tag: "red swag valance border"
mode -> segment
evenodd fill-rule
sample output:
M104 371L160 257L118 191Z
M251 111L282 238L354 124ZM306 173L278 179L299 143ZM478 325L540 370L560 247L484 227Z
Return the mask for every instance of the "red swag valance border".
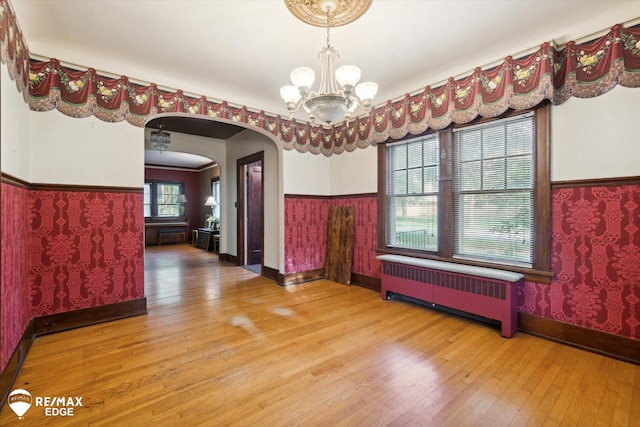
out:
M77 70L66 67L56 59L42 61L31 58L14 14L6 0L0 0L0 26L1 58L30 108L35 111L57 110L70 117L84 118L92 115L105 122L126 122L139 127L155 114L176 112L222 118L260 128L274 135L286 149L328 156L367 147L391 138L398 139L410 134L419 134L429 129L442 129L453 123L467 123L478 117L495 117L510 109L529 109L548 99L553 105L560 105L572 97L589 98L604 94L617 85L640 88L640 25L625 27L621 24L614 25L607 34L585 43L570 42L560 49L546 42L532 53L520 58L507 57L499 65L486 69L477 68L463 78L449 78L447 82L437 87L426 86L422 91L371 109L369 116L359 117L348 123L337 124L328 128L254 110L245 106L235 107L224 101L213 101L204 96L194 97L185 95L182 90L163 91L154 83L143 85L132 82L125 76L114 78L101 75L93 69Z

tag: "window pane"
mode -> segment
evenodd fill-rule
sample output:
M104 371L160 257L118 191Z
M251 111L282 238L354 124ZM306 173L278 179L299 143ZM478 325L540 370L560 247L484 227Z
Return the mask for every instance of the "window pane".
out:
M407 194L407 170L401 170L394 172L393 177L393 184L394 182L392 194Z
M509 136L509 142L507 146L507 155L512 156L516 155L529 154L531 153L533 147L531 143L534 137L532 123L525 121L518 121L507 124L507 133Z
M431 138L423 141L423 163L425 166L432 165L438 165L439 161L439 157L438 140L435 138Z
M424 168L424 193L437 193L439 189L438 166L430 166Z
M461 188L461 191L467 191L480 190L482 181L481 180L481 162L477 161L473 161L475 162L463 163L461 166L461 170L458 182Z
M212 208L214 218L215 217L220 218L220 207L221 203L220 192L220 181L214 181L212 184L212 194L217 203Z
M438 197L434 195L431 196L395 197L390 199L388 212L390 221L389 227L390 233L387 240L389 245L393 246L426 250L437 250L437 203Z
M533 167L531 159L529 156L525 157L521 157L507 158L507 188L511 189L526 188L533 188Z
M157 216L162 217L175 217L180 216L180 206L178 202L178 197L181 193L181 185L179 184L158 183L156 187L157 189Z
M423 192L422 173L422 168L418 169L412 169L408 171L408 178L409 178L408 182L409 186L408 190L409 194L416 194L416 193L420 194Z
M144 184L144 204L150 204L151 202L151 185L149 184Z
M422 166L423 157L422 152L422 141L414 143L409 144L407 148L408 152L407 154L408 160L408 168L414 168Z
M505 189L505 176L504 159L498 159L496 160L488 160L483 163L483 168L482 189L485 190Z
M467 161L480 159L482 154L481 145L481 132L478 128L477 130L468 131L463 133L459 133L458 136L460 139L459 145L460 149L460 161Z
M175 217L179 216L179 211L177 206L169 205L158 205L158 216L161 217Z
M144 216L147 217L151 217L151 184L145 183L144 186L143 200L144 206Z
M458 196L456 214L456 244L455 253L459 255L527 263L531 263L532 251L531 215L532 195L528 192L513 194L509 193L499 194L462 194Z
M505 148L505 125L499 126L490 126L486 129L483 130L482 134L483 158L487 159L488 158L504 157L506 153Z
M407 165L406 159L407 157L407 149L406 145L400 145L392 147L393 169L395 170L406 169Z

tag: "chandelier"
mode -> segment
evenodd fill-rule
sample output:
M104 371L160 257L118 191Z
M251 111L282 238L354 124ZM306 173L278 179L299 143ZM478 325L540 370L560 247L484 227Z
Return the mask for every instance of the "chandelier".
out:
M159 125L159 130L155 130L151 131L150 136L150 140L153 144L154 149L158 150L161 154L165 151L170 143L170 133L163 131L164 126L161 122Z
M280 93L291 115L302 106L308 114L312 123L317 119L328 125L343 118L349 120L354 110L359 106L365 110L370 108L378 87L375 82L365 82L357 84L360 79L361 71L358 67L351 65L344 65L335 70L335 63L340 53L330 45L330 28L335 20L334 13L339 6L350 5L342 0L319 0L312 5L326 14L327 46L322 48L318 55L322 64L320 86L317 92L309 90L316 79L314 70L308 67L300 67L293 70L290 75L292 84L281 88ZM362 9L357 16L351 15L349 22L360 16L370 5L371 1L359 2L353 1ZM287 7L297 16L305 21L317 25L300 17L293 9L296 5L296 0L286 0ZM309 1L304 1L303 5L308 6Z

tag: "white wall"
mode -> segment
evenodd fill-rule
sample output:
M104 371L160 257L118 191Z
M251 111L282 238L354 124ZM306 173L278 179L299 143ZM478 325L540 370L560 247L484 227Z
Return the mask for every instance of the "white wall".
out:
M103 122L93 116L84 119L70 118L54 110L47 112L31 112L31 178L29 182L77 185L90 185L116 187L142 187L144 183L144 129L133 126L126 122L114 123Z
M222 187L227 193L225 214L226 220L222 224L222 251L237 256L237 238L236 234L238 213L236 208L237 198L237 160L259 152L264 151L264 162L263 166L264 180L263 184L264 188L264 265L282 271L284 267L284 235L283 188L281 181L282 148L268 137L255 131L246 130L227 140L227 155L226 159L227 167L222 169ZM225 230L232 230L232 233L224 234Z
M597 178L640 176L640 89L632 89L618 86L606 94L595 98L587 99L572 98L562 105L552 108L551 127L552 131L551 142L551 181L575 180Z
M29 182L31 169L30 160L30 153L31 113L29 107L24 101L22 93L18 92L15 81L10 79L7 68L3 63L0 67L0 99L1 123L0 127L1 155L1 171L14 177Z
M330 158L320 154L316 155L309 153L300 153L294 150L283 151L283 167L284 189L284 194L315 195L331 195L330 176L329 172L330 168Z
M365 149L357 149L352 152L345 152L339 155L334 155L330 157L330 181L331 195L359 194L366 193L377 193L377 147L371 145Z

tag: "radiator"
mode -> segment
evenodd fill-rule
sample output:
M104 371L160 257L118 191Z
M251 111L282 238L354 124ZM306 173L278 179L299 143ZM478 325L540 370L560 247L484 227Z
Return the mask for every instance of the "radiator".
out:
M440 306L454 309L501 322L501 336L511 338L517 330L517 287L525 279L522 274L487 268L469 266L441 261L428 260L396 255L382 255L377 257L382 263L381 298L386 301L393 294L403 295L429 303L435 307Z

